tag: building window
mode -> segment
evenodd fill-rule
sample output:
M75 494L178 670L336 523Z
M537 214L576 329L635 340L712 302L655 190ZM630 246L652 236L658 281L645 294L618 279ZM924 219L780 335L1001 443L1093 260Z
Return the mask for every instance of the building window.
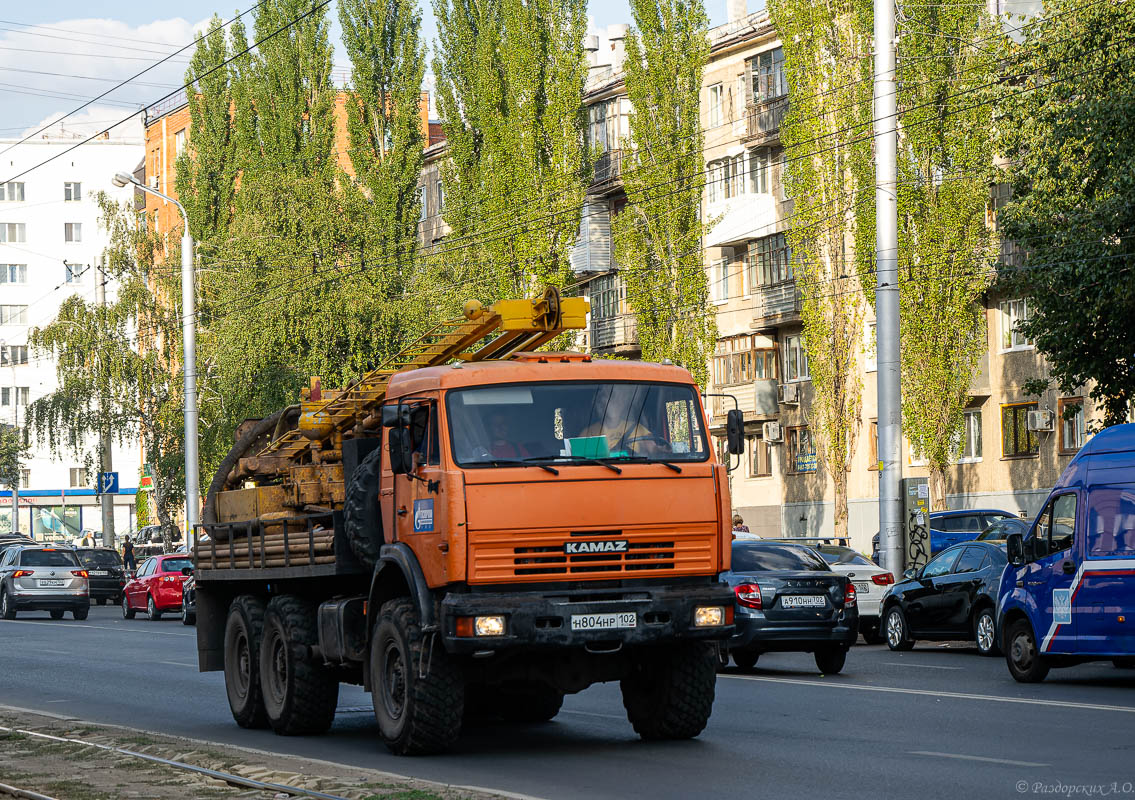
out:
M80 201L82 196L81 191L81 182L64 182L64 198L65 202L76 202Z
M870 420L868 430L869 466L869 470L878 471L879 467L878 448L878 425L877 420Z
M755 345L756 336L744 335L718 340L715 346L715 353L712 365L714 387L722 387L742 384L757 380L776 379L776 350L764 348L758 349Z
M589 115L590 141L599 153L621 148L624 141L629 139L630 133L629 127L630 101L626 96L589 106Z
M20 489L30 489L30 469L20 469Z
M64 262L65 270L65 283L71 284L80 282L85 270L83 265Z
M770 445L764 441L763 436L747 436L747 441L749 457L749 468L748 473L749 477L765 477L771 475L771 456Z
M420 205L419 220L420 222L424 222L427 217L427 205L424 187L419 186L417 192L417 197Z
M738 156L715 160L708 164L708 194L710 203L743 195L746 191L745 186L746 180L745 173L744 154Z
M444 190L442 180L438 180L435 182L436 202L436 213L441 214L444 208Z
M784 69L784 55L782 47L762 53L748 60L747 65L752 79L752 97L754 103L763 103L782 97L788 93Z
M10 182L6 183L0 183L0 201L9 202L21 202L25 200L25 184L22 182Z
M787 382L801 381L809 379L808 363L801 333L783 337L782 348L783 380Z
M18 406L28 406L30 397L30 391L29 387L0 387L0 406L10 406L14 404Z
M1082 447L1086 440L1085 418L1082 397L1061 398L1058 405L1059 411L1060 433L1060 452L1065 453L1074 453Z
M26 243L26 223L0 223L0 243Z
M27 305L0 305L0 325L7 324L27 324Z
M791 262L791 249L783 232L761 238L750 244L751 268L755 273L749 277L751 282L755 277L756 284L766 286L790 280L794 277Z
M1033 344L1018 329L1020 324L1028 319L1027 299L1003 301L1000 304L1001 334L1001 350L1006 351L1032 348Z
M609 274L597 278L590 283L590 291L591 313L594 319L599 320L616 317L619 311L620 288L616 274Z
M27 346L23 345L0 345L0 366L19 365L28 363L28 353Z
M187 142L187 131L183 128L175 133L175 155L180 156L184 150Z
M866 372L873 372L877 371L877 330L875 321L870 321L865 323L864 343L863 342L864 356L864 367Z
M770 193L771 189L771 167L776 161L776 156L773 148L759 148L750 152L749 157L749 179L750 191L757 194Z
M84 488L88 486L87 477L87 472L85 468L80 468L72 467L70 470L70 488Z
M957 448L958 456L956 460L959 463L974 463L982 460L982 414L980 409L967 409L963 414L963 425Z
M27 264L0 264L0 284L23 284L27 283Z
M82 241L82 227L81 223L65 223L65 242L74 243L78 243Z
M795 427L788 430L787 448L788 458L788 473L808 473L815 472L817 468L817 460L815 446L809 427Z
M1003 457L1007 458L1038 455L1039 451L1039 439L1037 433L1027 430L1028 412L1037 410L1038 403L1028 403L1005 405L1001 406L1002 423Z
M708 128L712 129L720 125L722 117L722 110L723 88L722 84L716 84L709 87Z
M716 302L726 302L729 298L729 287L728 283L730 258L722 257L714 262L713 271L713 297Z

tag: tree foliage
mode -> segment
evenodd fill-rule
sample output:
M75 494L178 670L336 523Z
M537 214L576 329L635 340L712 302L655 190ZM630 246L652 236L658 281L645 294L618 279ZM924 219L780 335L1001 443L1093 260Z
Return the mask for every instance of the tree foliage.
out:
M625 86L632 106L629 121L631 141L623 143L623 183L628 203L614 221L615 254L626 289L628 306L635 312L638 338L644 359L655 361L667 358L688 368L702 385L707 380L707 363L716 338L716 323L708 302L708 284L702 257L702 239L711 226L701 217L701 199L704 186L703 138L699 104L703 72L709 55L708 20L702 0L631 0L634 27L625 40Z
M999 289L1028 298L1029 319L1019 327L1044 355L1061 390L1072 395L1091 383L1090 395L1103 409L1106 426L1126 421L1135 392L1135 334L1131 323L1135 318L1135 84L1135 44L1128 33L1135 27L1135 8L1129 3L1078 3L1067 0L1047 0L1042 16L1060 18L1060 24L1033 23L1016 51L1018 72L1027 82L1005 87L1002 117L997 123L1001 146L1009 164L1005 176L1012 186L1012 200L998 215L1003 236L1020 244L1019 257L1002 266Z
M0 486L12 489L18 486L20 479L20 472L23 461L28 456L29 448L23 430L15 425L0 423Z
M444 217L460 247L447 257L442 280L466 286L465 292L493 297L525 296L544 284L563 284L570 273L569 255L577 236L582 202L589 177L582 92L588 69L582 42L586 27L585 0L434 0L439 42L433 70L437 80L438 110L448 141L448 158L441 172L445 196Z

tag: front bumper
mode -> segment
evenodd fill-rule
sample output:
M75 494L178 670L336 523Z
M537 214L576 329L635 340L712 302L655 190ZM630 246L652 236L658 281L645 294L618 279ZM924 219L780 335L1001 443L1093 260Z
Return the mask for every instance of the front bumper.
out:
M733 624L710 627L693 627L694 608L701 606L719 606L726 609L726 620L733 605L733 593L727 586L716 584L597 591L584 588L563 591L448 594L442 602L440 626L447 651L457 653L514 650L548 650L581 647L599 652L617 649L623 645L641 645L700 640L725 640L733 631ZM572 615L635 612L638 621L634 629L572 630ZM504 614L506 627L504 636L457 636L456 618Z
M727 644L730 649L754 648L763 651L805 651L814 646L829 644L841 644L849 647L855 643L859 634L860 617L855 609L839 611L834 621L778 621L768 620L761 611L745 609L748 613L742 614L739 608L736 618L736 631Z

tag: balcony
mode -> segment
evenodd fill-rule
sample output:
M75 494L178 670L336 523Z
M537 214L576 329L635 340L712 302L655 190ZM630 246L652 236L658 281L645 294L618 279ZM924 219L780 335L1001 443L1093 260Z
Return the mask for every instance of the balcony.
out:
M784 96L750 106L746 110L746 131L744 137L747 143L763 143L779 138L779 129L788 108L788 96Z
M620 148L603 152L595 161L592 181L593 185L608 182L618 179L621 174L621 163L623 159L623 152Z
M801 309L801 302L800 295L794 280L789 280L781 283L758 287L755 298L754 309L754 320L798 316Z
M709 411L712 426L718 427L724 424L728 410L735 408L741 409L745 421L757 421L776 416L779 412L777 397L777 380L759 379L751 382L712 389L713 394L709 398ZM735 406L732 397L737 401Z
M620 314L614 317L599 319L592 318L590 329L590 343L592 350L618 351L623 350L638 349L637 330L637 323L634 314Z

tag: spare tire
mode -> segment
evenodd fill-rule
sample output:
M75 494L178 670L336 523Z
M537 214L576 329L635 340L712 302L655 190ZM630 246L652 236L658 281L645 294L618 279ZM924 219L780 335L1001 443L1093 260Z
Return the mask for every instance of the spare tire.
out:
M346 536L354 554L368 569L372 570L379 557L379 552L384 540L379 500L382 450L379 446L368 454L353 471L345 492L343 515Z

